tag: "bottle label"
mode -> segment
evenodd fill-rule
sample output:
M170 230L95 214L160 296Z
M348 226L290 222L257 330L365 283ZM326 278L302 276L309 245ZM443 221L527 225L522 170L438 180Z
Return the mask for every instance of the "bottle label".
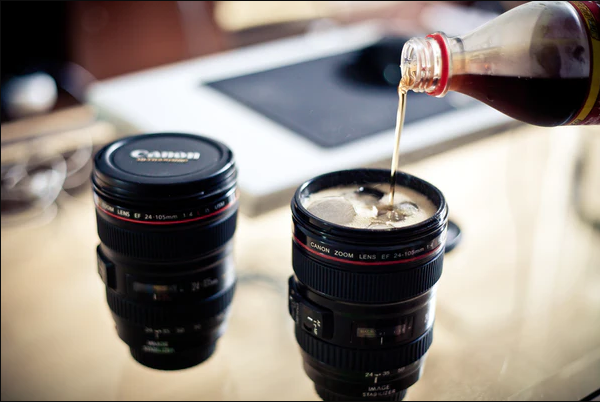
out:
M585 103L574 119L568 124L573 125L595 125L600 124L600 3L595 1L570 1L579 15L585 23L590 41L591 61L591 85Z

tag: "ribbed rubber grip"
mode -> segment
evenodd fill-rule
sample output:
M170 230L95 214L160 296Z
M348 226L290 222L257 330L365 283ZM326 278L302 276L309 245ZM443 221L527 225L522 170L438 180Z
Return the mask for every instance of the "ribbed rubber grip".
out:
M442 274L444 253L442 251L429 262L416 268L388 273L369 272L365 273L340 270L326 265L312 258L294 242L292 256L293 268L298 280L311 289L331 297L345 301L360 303L388 303L397 302L411 298L423 293L428 290L437 283Z
M324 388L320 386L315 386L315 390L319 396L324 401L402 401L405 397L407 393L407 390L403 390L401 391L385 397L373 398L366 397L362 398L353 398L335 393Z
M364 372L376 372L401 368L415 362L425 355L433 340L433 328L429 329L426 333L413 342L390 349L352 349L335 346L315 337L299 326L295 326L296 338L301 348L309 355L318 361L331 367L346 370Z
M157 306L150 303L141 303L132 301L127 299L113 290L107 287L106 291L108 304L112 312L135 325L152 327L169 326L177 326L213 317L221 313L227 309L231 303L235 292L235 284L214 297L203 302L174 307L164 306Z
M120 227L108 221L97 212L97 222L98 234L103 244L110 249L124 256L134 258L168 260L175 259L181 259L198 256L222 246L233 237L236 228L237 216L237 206L235 212L224 219L218 220L209 225L202 225L177 227L181 230L174 230L159 226L150 229L139 223L139 230L131 230Z

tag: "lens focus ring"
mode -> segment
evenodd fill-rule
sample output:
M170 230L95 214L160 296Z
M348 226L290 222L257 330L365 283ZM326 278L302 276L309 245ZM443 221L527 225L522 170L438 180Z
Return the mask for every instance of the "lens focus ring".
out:
M232 238L236 229L237 215L237 205L236 210L229 217L215 221L212 225L205 225L184 230L161 232L135 231L122 228L113 224L97 213L97 220L98 234L102 242L110 249L127 257L149 259L179 259L197 256L221 246Z
M436 284L440 278L442 273L444 252L440 252L432 260L425 264L409 270L401 270L394 272L376 274L372 272L368 273L351 272L329 267L315 260L309 256L294 242L293 249L293 267L298 280L308 287L328 296L345 301L369 303L388 303L401 301L418 295L426 291Z
M299 326L296 326L296 338L301 348L309 355L322 363L338 369L363 372L383 371L393 369L411 364L420 359L427 351L431 345L433 340L433 328L431 328L419 338L413 342L390 349L354 349L344 348L327 343L313 336Z
M198 319L204 319L212 317L221 313L227 309L232 301L235 289L235 284L213 298L194 305L188 305L176 307L161 307L143 304L126 299L121 295L107 287L106 291L108 304L111 310L118 316L129 321L134 325L149 326L149 327L160 326L179 325L183 323L188 323Z

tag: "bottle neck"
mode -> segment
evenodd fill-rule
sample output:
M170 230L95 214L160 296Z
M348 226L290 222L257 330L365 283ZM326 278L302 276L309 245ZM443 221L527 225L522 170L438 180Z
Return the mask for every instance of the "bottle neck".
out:
M402 91L424 92L437 97L443 97L449 89L455 62L462 58L453 56L462 52L462 41L458 38L448 38L444 33L438 32L423 38L411 38L404 46L401 58L401 66L402 76L400 87Z

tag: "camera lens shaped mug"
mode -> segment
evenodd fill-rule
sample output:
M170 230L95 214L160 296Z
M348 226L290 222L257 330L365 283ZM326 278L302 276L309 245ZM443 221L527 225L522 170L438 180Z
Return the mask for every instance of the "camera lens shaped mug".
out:
M194 366L209 358L215 350L217 341L224 333L230 305L234 294L236 279L232 257L232 239L235 232L238 206L236 185L237 173L232 151L223 144L200 136L175 133L158 133L125 138L105 146L95 157L92 179L98 232L101 243L97 249L99 273L106 285L106 297L120 338L129 345L132 356L143 365L160 370L177 370Z

